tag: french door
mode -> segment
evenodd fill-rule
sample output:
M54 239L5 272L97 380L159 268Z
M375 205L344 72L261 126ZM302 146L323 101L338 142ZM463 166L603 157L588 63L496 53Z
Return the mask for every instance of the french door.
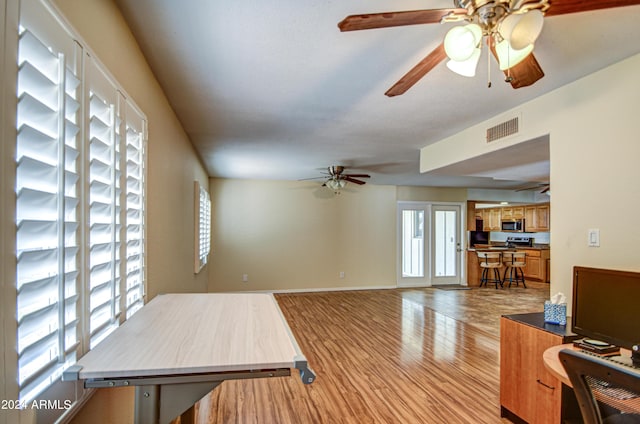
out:
M399 202L397 211L398 239L398 287L412 287L461 283L461 265L462 259L461 236L462 231L461 222L461 205L420 202Z

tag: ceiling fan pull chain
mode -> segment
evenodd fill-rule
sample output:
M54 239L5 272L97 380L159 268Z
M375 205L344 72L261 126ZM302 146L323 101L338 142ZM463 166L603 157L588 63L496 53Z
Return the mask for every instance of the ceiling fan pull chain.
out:
M513 79L511 76L510 69L511 68L510 63L510 48L508 48L507 51L507 75L505 79L506 84L507 83L511 83Z
M487 70L488 68L487 74L488 82L487 87L491 89L492 84L491 83L491 59L491 55L487 53ZM490 35L487 39L489 47L488 51L492 51L491 41L492 43L492 38Z

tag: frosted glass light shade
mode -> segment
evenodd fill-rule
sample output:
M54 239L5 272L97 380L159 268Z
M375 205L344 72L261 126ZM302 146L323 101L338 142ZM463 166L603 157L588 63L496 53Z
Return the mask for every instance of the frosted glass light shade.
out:
M474 51L482 39L482 29L476 24L469 24L464 26L457 26L450 29L447 33L444 40L444 46L447 56L454 61L464 61L470 58L474 53Z
M341 180L331 179L326 182L325 185L331 189L336 190L340 190L340 189L345 187L346 183L346 181L345 180Z
M525 48L530 44L534 44L542 30L544 18L542 12L536 8L523 14L513 14L508 16L500 23L499 32L503 38L509 40L512 48L516 50L521 50Z
M472 54L468 59L463 61L459 61L449 60L446 65L449 69L458 74L467 77L474 77L476 72L477 65L481 54L481 48L476 48Z
M506 39L496 44L495 48L499 63L500 70L505 70L514 66L521 62L533 51L534 45L530 44L523 49L517 50L511 48L509 41Z

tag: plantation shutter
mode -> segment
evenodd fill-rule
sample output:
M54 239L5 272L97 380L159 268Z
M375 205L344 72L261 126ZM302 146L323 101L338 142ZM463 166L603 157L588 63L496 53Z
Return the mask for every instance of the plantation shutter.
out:
M121 137L119 126L121 121L118 115L118 93L115 86L93 60L86 60L89 84L89 272L89 344L91 349L107 336L119 325L120 309L120 280L121 276L120 263L120 203L121 151L119 146Z
M144 304L145 284L145 215L146 119L93 55L85 49L49 4L38 0L20 0L18 48L16 170L16 307L19 399L29 403L58 379L66 367L76 362L77 358L95 346Z
M127 319L143 306L145 273L144 261L145 191L145 171L144 154L146 135L146 122L140 113L130 105L126 103L126 123L125 127L126 135L126 165L125 169L126 175L125 179L126 199L125 213L126 225L126 271L124 305Z
M79 218L79 140L80 80L76 71L81 49L50 16L34 9L30 2L24 1L22 7L18 51L19 70L17 87L18 105L17 115L16 174L16 255L18 382L20 389L20 399L31 399L58 377L66 366L76 361L76 352L79 342L78 328Z

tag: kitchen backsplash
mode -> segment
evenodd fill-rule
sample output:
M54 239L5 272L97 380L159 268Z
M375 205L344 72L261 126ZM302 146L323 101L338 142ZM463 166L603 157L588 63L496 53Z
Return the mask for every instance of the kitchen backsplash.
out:
M534 237L534 244L550 244L550 232L540 232L538 233L522 233L521 235L525 235L528 237ZM490 232L490 242L506 242L507 238L514 236L514 233L510 232ZM519 233L515 235L520 235Z

